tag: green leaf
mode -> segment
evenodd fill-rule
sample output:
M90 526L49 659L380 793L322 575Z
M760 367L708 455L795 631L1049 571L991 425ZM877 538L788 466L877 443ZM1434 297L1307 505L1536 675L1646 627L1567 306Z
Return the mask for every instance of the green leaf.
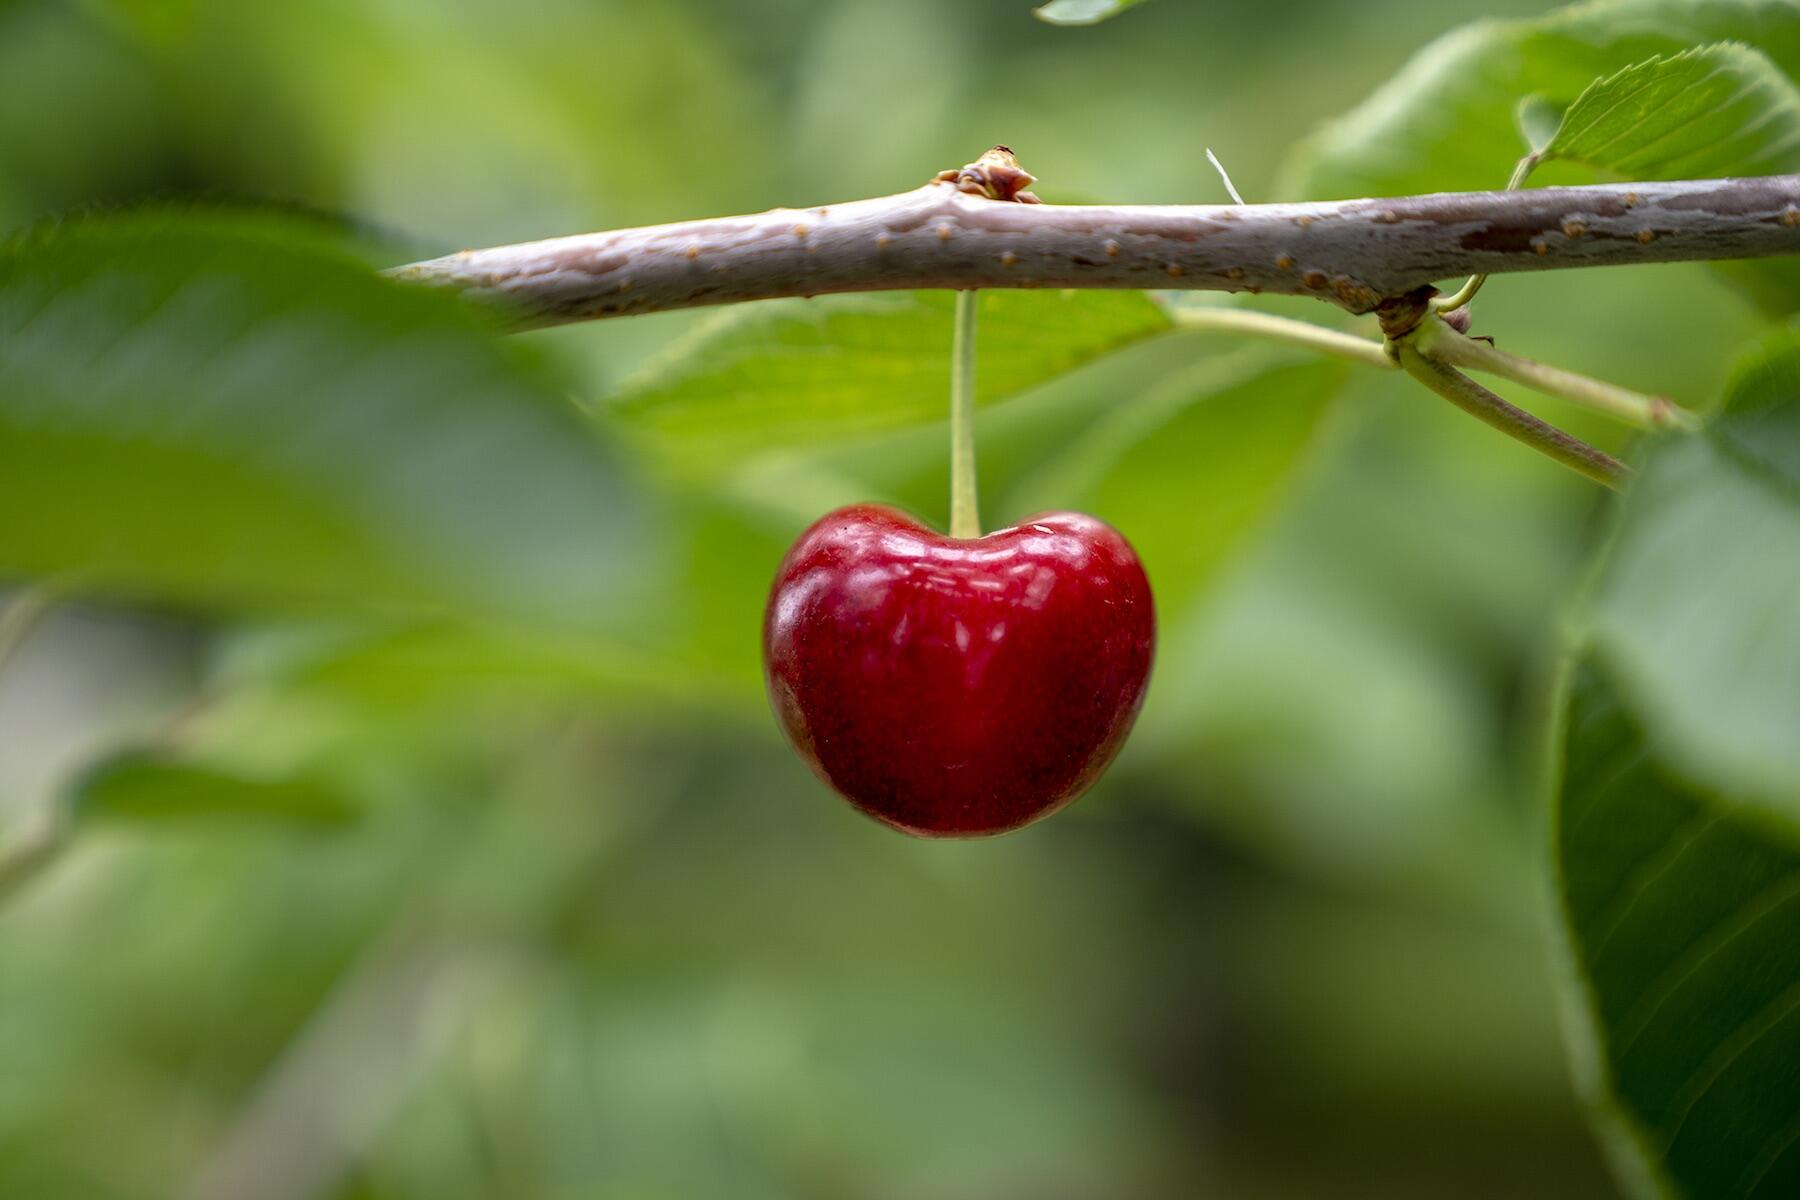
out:
M1800 90L1761 53L1744 45L1726 43L1697 48L1668 58L1651 58L1593 83L1568 110L1541 157L1581 161L1632 178L1676 178L1725 174L1777 174L1800 168Z
M683 340L604 405L622 423L669 441L680 459L705 463L771 447L805 445L939 420L947 412L953 292L932 292L840 296L754 304L727 312ZM1169 319L1143 292L987 292L980 295L977 404L991 405L1112 351L1170 329Z
M1701 44L1736 40L1758 48L1789 78L1800 72L1800 0L1612 0L1576 5L1530 19L1479 21L1450 32L1418 51L1394 77L1355 108L1319 128L1289 165L1287 183L1312 199L1497 187L1513 165L1504 148L1513 138L1517 105L1535 94L1542 104L1571 104L1597 79L1654 57L1675 55Z
M1587 660L1573 671L1555 817L1556 876L1571 983L1572 1033L1584 1090L1598 1108L1613 1158L1640 1194L1775 1200L1800 1194L1800 973L1800 830L1743 808L1686 776L1599 662Z
M1345 377L1346 364L1264 347L1250 347L1202 361L1116 407L1019 485L1004 507L1015 512L1072 507L1093 513L1124 531L1142 557L1164 612L1182 608L1271 504L1310 437L1320 414Z
M1089 25L1099 23L1143 2L1143 0L1051 0L1034 10L1034 15L1039 19L1048 23L1060 25Z
M412 606L590 623L615 609L633 572L619 569L637 545L640 505L625 485L612 453L537 368L452 297L387 282L291 223L263 216L154 212L79 220L44 230L0 249L0 512L0 575L75 575L84 589L213 606Z
M1576 990L1576 1046L1620 1160L1648 1193L1771 1200L1800 1192L1800 951L1800 692L1793 669L1800 660L1800 327L1791 327L1759 348L1740 371L1722 412L1705 434L1666 440L1654 448L1629 494L1609 556L1593 590L1586 639L1570 685L1554 814L1557 875Z
M1685 764L1736 795L1780 808L1800 819L1800 689L1794 670L1800 659L1800 323L1770 338L1739 370L1724 411L1704 435L1670 440L1656 447L1633 489L1591 613L1594 643Z
M75 820L105 819L139 821L226 819L320 826L338 826L355 819L357 808L337 787L311 777L258 777L176 759L163 754L139 751L117 755L82 774L65 798Z
M1800 144L1780 128L1786 111L1771 74L1800 74L1800 0L1599 0L1528 19L1479 21L1451 32L1419 51L1395 76L1360 105L1318 129L1290 160L1283 176L1283 193L1317 199L1500 187L1511 170L1520 101L1531 96L1538 115L1548 106L1572 104L1601 78L1659 57L1666 60L1702 44L1735 41L1754 46L1769 63L1752 69L1740 49L1719 51L1734 58L1745 93L1705 127L1724 131L1717 146L1704 155L1696 142L1677 168L1682 172L1728 174L1777 169L1769 163L1800 163ZM1800 273L1791 262L1734 264L1723 271L1776 312L1790 311L1800 300ZM1777 128L1762 130L1752 124L1764 118ZM1658 170L1639 177L1680 178ZM1707 88L1731 86L1724 75ZM1729 130L1723 122L1734 115L1740 122ZM1644 148L1644 162L1655 156L1655 147Z
M270 650L270 661L254 668L253 681L290 700L348 707L363 725L411 718L444 725L471 713L474 721L510 720L574 701L592 711L604 703L628 703L636 714L666 699L689 700L704 687L677 657L680 645L666 646L644 636L625 646L592 640L534 636L528 631L429 620L404 626L329 630L308 638L306 629L255 629L239 634L235 648L241 654ZM751 598L745 626L760 614L759 598Z

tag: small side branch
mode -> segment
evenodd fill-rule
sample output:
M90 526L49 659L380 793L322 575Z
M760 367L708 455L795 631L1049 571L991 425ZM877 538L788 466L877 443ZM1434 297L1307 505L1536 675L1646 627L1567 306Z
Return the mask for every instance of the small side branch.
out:
M1384 369L1403 368L1433 390L1485 422L1597 481L1616 488L1629 471L1617 460L1510 403L1454 370L1459 366L1491 372L1645 429L1698 428L1698 417L1663 398L1647 396L1594 379L1495 350L1482 341L1462 336L1433 315L1410 332L1384 344L1287 318L1245 309L1179 309L1173 314L1178 327L1261 337Z
M1467 279L1462 286L1449 296L1434 299L1432 305L1438 312L1450 312L1469 305L1486 281L1486 274L1476 274ZM1519 190L1541 160L1537 151L1523 157L1517 162L1504 190L1510 193Z
M1397 365L1384 351L1382 343L1326 328L1308 322L1240 308L1178 308L1170 314L1178 329L1200 332L1216 332L1264 338L1380 369L1394 369Z
M1401 367L1432 390L1478 419L1585 476L1608 487L1618 490L1629 476L1629 468L1616 459L1511 404L1446 363L1426 355L1407 338L1394 343Z
M1359 313L1452 276L1596 266L1800 254L1800 174L1770 177L1435 195L1303 204L1168 206L1070 206L1012 202L939 181L897 195L810 208L684 222L469 251L396 269L398 278L456 288L509 305L523 327L779 297L901 289L1035 288L1189 289L1311 295Z
M1440 319L1426 322L1419 330L1418 342L1421 352L1449 365L1500 376L1544 394L1554 396L1645 430L1697 430L1701 423L1697 415L1664 397L1644 394L1600 380L1504 352L1480 340L1464 336L1444 325Z

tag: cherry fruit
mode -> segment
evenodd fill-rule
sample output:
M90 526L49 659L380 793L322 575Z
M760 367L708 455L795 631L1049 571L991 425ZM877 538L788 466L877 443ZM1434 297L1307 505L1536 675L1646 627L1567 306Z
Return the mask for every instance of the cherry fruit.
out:
M1095 781L1123 745L1146 690L1155 637L1151 589L1135 552L1120 534L1094 517L1065 512L1045 514L976 539L948 538L891 508L864 504L828 513L801 536L783 561L771 591L764 626L765 672L773 708L791 743L823 780L865 813L908 833L937 837L989 835L1015 828L1068 804Z

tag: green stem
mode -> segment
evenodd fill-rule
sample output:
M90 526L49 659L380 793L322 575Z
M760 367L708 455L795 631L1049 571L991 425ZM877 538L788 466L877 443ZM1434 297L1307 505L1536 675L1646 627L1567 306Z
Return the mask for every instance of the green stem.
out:
M1691 431L1701 427L1698 416L1663 397L1653 396L1501 351L1478 340L1465 337L1440 321L1429 321L1418 331L1418 349L1425 355L1451 365L1498 375L1546 395L1553 396L1646 430L1674 428Z
M1401 367L1432 390L1480 420L1583 475L1610 488L1619 489L1629 475L1629 468L1614 458L1514 406L1444 362L1425 355L1406 338L1395 343Z
M1195 331L1233 333L1267 338L1382 369L1394 369L1396 365L1387 355L1381 343L1329 329L1304 321L1238 308L1183 307L1172 311L1172 318L1178 328Z
M974 405L976 293L973 289L957 292L954 313L951 394L951 498L949 533L955 539L973 539L981 536L974 438Z
M1242 334L1274 340L1383 369L1399 367L1483 421L1607 486L1618 487L1629 471L1617 460L1518 408L1454 369L1459 366L1492 373L1645 429L1698 429L1698 417L1663 398L1650 396L1494 349L1484 342L1461 335L1440 319L1430 318L1413 333L1388 346L1304 322L1243 309L1227 308L1180 308L1172 314L1176 326L1186 330Z
M1489 277L1484 274L1476 274L1470 276L1460 288L1450 296L1437 298L1432 301L1432 307L1438 312L1448 312L1465 306L1470 303ZM1515 191L1521 187L1540 161L1539 155L1534 152L1525 156L1518 161L1504 190Z

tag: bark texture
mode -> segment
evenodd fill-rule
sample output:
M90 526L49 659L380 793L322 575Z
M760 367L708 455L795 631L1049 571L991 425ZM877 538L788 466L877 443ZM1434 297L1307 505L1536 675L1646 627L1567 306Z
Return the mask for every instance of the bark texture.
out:
M846 203L595 233L459 253L395 269L398 278L450 286L506 303L525 327L776 297L919 288L1138 288L1249 291L1318 296L1360 313L1434 283L1466 275L1689 260L1717 260L1800 254L1800 174L1766 177L1430 195L1334 202L1232 206L1061 206L998 200L939 180L909 192Z

